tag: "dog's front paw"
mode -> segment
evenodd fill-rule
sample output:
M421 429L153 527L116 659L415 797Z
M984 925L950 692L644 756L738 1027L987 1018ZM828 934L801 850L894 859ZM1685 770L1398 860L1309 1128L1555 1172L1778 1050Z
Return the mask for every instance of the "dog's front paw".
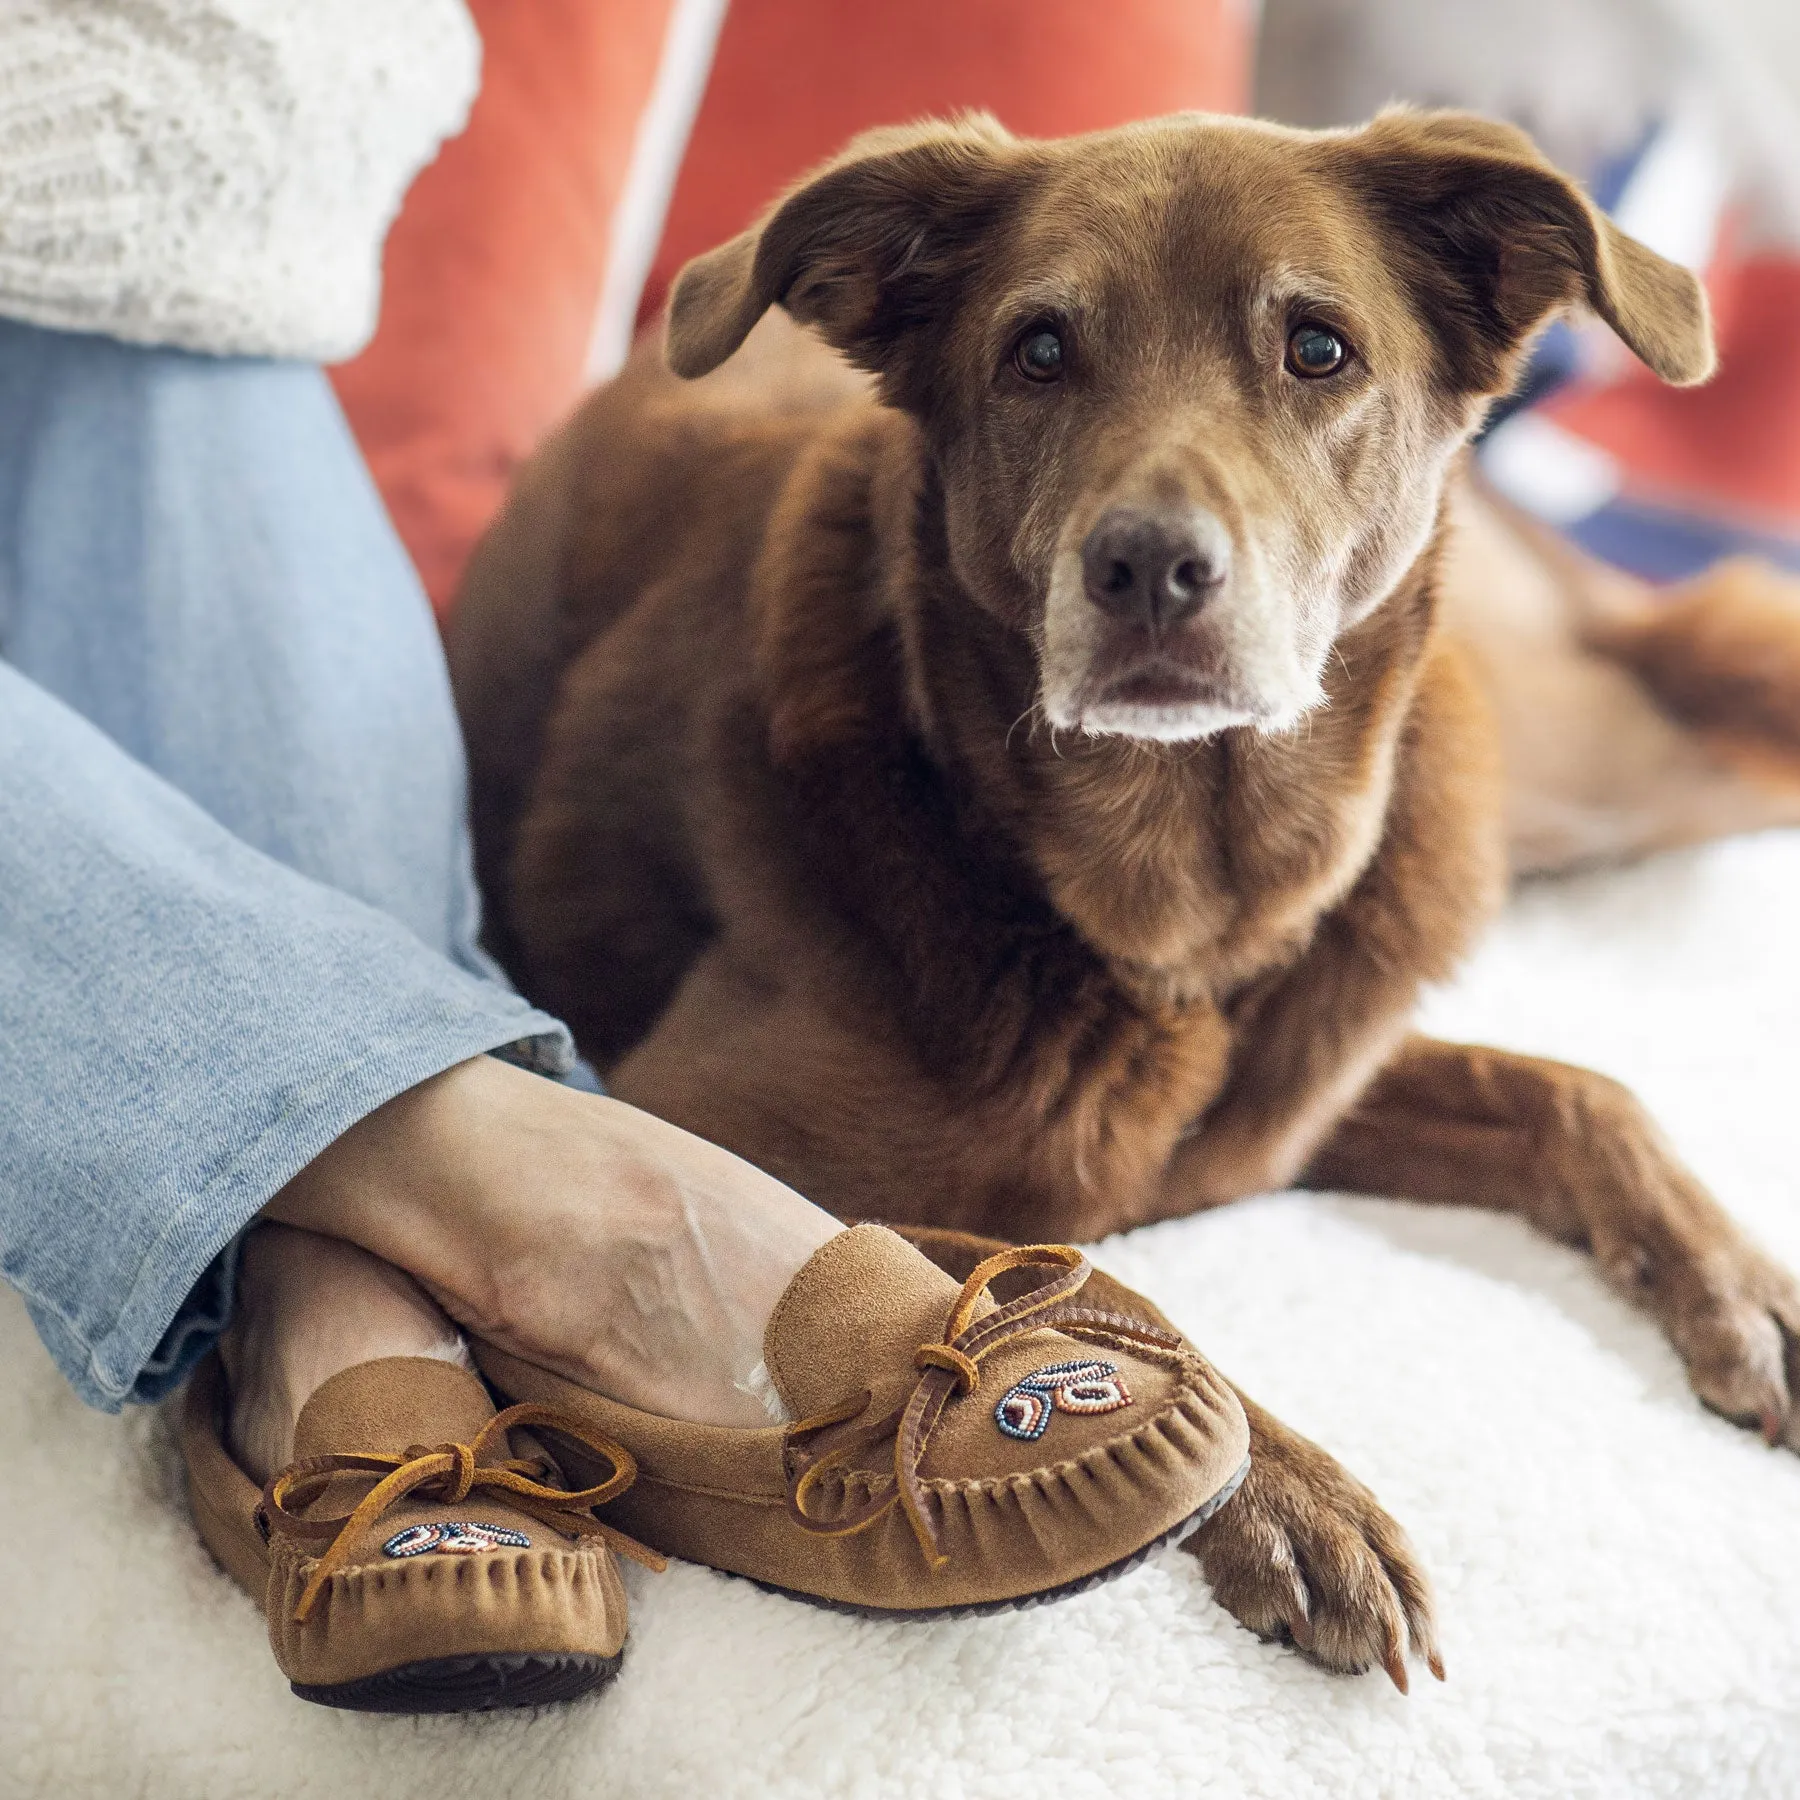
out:
M1289 1641L1314 1660L1341 1673L1361 1673L1380 1663L1403 1694L1408 1688L1406 1660L1410 1648L1441 1681L1445 1675L1436 1640L1429 1584L1401 1527L1335 1459L1245 1399L1251 1430L1251 1469L1235 1496L1188 1541L1220 1603L1244 1625L1267 1639Z
M1706 1405L1735 1422L1759 1430L1768 1442L1800 1451L1800 1287L1786 1270L1757 1248L1726 1215L1711 1208L1707 1231L1649 1231L1620 1243L1600 1238L1595 1247L1602 1266L1616 1286L1657 1315L1682 1359L1692 1388Z

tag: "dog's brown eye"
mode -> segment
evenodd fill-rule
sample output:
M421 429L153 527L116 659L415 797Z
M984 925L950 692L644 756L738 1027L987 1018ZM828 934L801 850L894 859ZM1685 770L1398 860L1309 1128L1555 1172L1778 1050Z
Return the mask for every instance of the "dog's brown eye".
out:
M1063 371L1063 347L1061 338L1055 330L1045 327L1038 327L1026 333L1015 346L1013 361L1019 373L1034 382L1045 383L1059 379Z
M1309 379L1332 375L1343 367L1349 357L1349 348L1337 333L1323 326L1308 323L1296 327L1290 334L1287 346L1287 366L1294 375Z

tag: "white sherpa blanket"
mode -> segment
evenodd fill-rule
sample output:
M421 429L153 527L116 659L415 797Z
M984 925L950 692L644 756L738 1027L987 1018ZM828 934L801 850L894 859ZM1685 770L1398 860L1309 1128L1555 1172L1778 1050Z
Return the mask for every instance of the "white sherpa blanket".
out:
M1407 1525L1437 1580L1449 1685L1419 1679L1405 1700L1379 1675L1346 1681L1254 1640L1214 1605L1192 1559L1170 1551L1106 1588L1046 1609L982 1621L909 1626L841 1618L689 1566L655 1579L630 1569L634 1628L623 1677L601 1697L537 1715L411 1721L337 1714L292 1700L269 1657L258 1610L212 1566L187 1524L166 1421L87 1414L60 1384L14 1301L0 1311L0 1794L73 1800L412 1800L626 1800L635 1796L1220 1796L1517 1800L1800 1795L1800 1462L1704 1414L1655 1331L1602 1289L1583 1259L1500 1217L1374 1201L1280 1195L1104 1244L1100 1260L1157 1298L1236 1379L1347 1462ZM1582 1060L1633 1081L1716 1191L1776 1251L1800 1267L1800 931L1800 834L1740 843L1527 893L1458 986L1429 1007L1434 1029Z

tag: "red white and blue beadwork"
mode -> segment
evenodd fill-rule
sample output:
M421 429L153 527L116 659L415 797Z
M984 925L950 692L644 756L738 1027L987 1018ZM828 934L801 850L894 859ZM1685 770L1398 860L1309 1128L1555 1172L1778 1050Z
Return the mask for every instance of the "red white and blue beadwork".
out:
M417 1524L395 1534L382 1545L386 1555L395 1558L407 1558L431 1552L474 1554L502 1548L529 1548L530 1540L526 1534L507 1528L469 1521L446 1521Z
M999 1401L993 1414L998 1428L1009 1437L1033 1442L1045 1432L1053 1411L1081 1414L1106 1413L1132 1404L1130 1396L1113 1363L1101 1361L1069 1361L1046 1366L1016 1383Z

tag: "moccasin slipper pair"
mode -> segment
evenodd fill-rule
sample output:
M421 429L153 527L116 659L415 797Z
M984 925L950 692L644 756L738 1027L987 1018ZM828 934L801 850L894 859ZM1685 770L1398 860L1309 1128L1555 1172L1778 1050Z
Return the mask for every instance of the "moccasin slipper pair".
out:
M1248 1427L1233 1391L1153 1307L1063 1246L1008 1248L961 1234L858 1225L829 1240L795 1276L765 1332L765 1366L793 1422L755 1430L693 1425L615 1403L478 1340L475 1358L492 1389L515 1404L497 1414L480 1381L445 1362L395 1357L333 1376L306 1404L295 1435L298 1460L259 1491L225 1450L223 1376L211 1358L188 1395L182 1439L200 1534L227 1570L264 1601L276 1659L301 1697L371 1710L434 1711L536 1703L589 1691L618 1668L627 1613L614 1551L657 1565L667 1552L808 1600L864 1613L923 1617L1006 1609L1082 1590L1125 1569L1224 1505L1248 1469Z

